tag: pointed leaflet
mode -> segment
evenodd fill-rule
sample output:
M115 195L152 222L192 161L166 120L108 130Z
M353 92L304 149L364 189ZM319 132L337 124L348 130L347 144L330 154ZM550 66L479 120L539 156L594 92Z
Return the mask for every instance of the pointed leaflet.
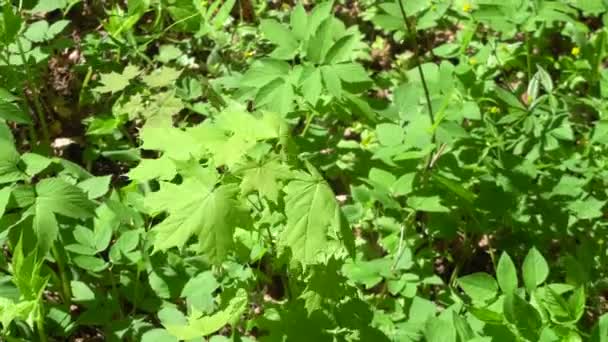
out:
M537 249L533 247L528 253L525 258L522 266L523 272L523 278L525 286L529 293L530 293L539 285L543 283L546 279L549 273L549 268L546 261L542 255Z
M307 38L308 32L307 28L308 20L308 16L305 9L299 1L294 9L291 14L290 21L293 33L299 40L303 40Z
M472 274L458 278L458 283L468 296L475 301L483 302L496 296L498 289L496 282L493 277L486 273L482 272Z
M513 292L506 295L503 305L503 310L505 318L511 323L515 325L519 333L531 341L538 341L538 335L542 324L542 320L540 315L536 309L517 294Z
M277 45L277 48L273 51L272 56L281 59L290 59L294 55L299 43L296 37L287 27L272 19L268 20L263 20L260 25L260 28L266 38L270 40L273 43Z
M238 188L234 185L223 185L213 189L210 185L188 177L182 184L161 183L161 190L150 195L145 200L145 204L154 214L166 210L169 215L165 220L155 226L152 231L156 232L154 247L155 251L164 250L175 247L182 248L192 236L197 236L199 244L199 251L208 257L211 262L218 263L222 262L228 254L233 243L233 232L236 226L245 221L242 209L235 198Z
M518 281L516 268L512 260L509 255L504 251L499 260L496 270L496 274L499 285L503 293L510 293L517 289L518 285Z
M290 248L294 259L306 264L314 263L321 252L325 250L328 244L327 236L331 229L338 232L341 222L340 209L332 190L322 177L310 166L311 175L300 171L286 187L285 208L287 219L287 226L280 240L281 245Z

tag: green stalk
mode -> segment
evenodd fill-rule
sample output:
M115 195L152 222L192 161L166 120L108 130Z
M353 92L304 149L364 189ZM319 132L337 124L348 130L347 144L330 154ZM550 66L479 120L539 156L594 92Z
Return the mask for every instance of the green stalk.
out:
M55 260L57 263L59 271L59 275L61 280L62 295L64 302L67 306L71 306L71 300L72 296L71 289L70 278L67 271L66 264L66 254L62 244L61 245L61 240L57 240L53 245L51 251Z
M38 311L38 316L36 320L36 325L40 342L46 342L48 341L45 329L45 312L42 300L41 299L38 305L39 306Z
M402 2L403 0L398 1L401 14L403 18L406 29L409 34L413 40L414 57L416 61L418 72L422 83L431 124L434 125L434 114L433 112L430 94L423 70L422 70L419 44L417 36L417 32L416 27L412 28L409 20L408 19ZM435 135L433 134L432 140L435 141Z
M43 137L43 142L46 148L50 148L50 136L46 119L44 115L44 111L40 100L38 92L34 85L34 82L32 76L32 71L25 55L21 42L18 37L16 41L17 45L25 70L28 84L31 91L35 108L41 128Z
M526 58L527 68L528 81L529 83L532 78L532 69L531 54L530 35L531 34L526 34Z
M412 25L409 21L402 2L404 0L398 0L399 6L406 30L413 40L413 47L414 57L421 82L423 87L429 118L432 126L435 126L435 119L430 94L424 73L422 67L422 60L420 54L420 49L415 25ZM425 164L425 172L432 168L432 161L434 160L435 148L433 150L426 159ZM436 135L434 130L431 139L432 143L435 144L436 140Z

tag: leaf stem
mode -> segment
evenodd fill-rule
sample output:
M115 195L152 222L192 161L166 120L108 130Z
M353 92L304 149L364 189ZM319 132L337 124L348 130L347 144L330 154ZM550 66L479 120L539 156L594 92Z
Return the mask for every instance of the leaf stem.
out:
M70 280L69 276L67 272L65 259L65 250L64 250L60 240L54 242L51 248L52 253L55 260L57 264L59 271L59 275L61 280L62 296L65 304L69 307L71 304L71 299L72 297Z
M424 92L426 100L427 108L429 115L430 120L432 125L434 125L434 114L433 112L430 94L424 73L421 66L421 61L419 44L417 35L417 31L415 27L412 28L409 20L408 20L402 1L404 0L398 0L400 11L403 18L406 29L409 34L413 40L413 47L414 57L416 61L418 72L420 77ZM433 134L432 140L435 141L435 134Z
M32 99L34 103L35 109L37 113L38 119L42 132L44 147L46 148L50 148L50 136L44 112L39 96L37 89L34 86L34 82L32 76L33 74L30 65L29 65L21 42L18 37L16 40L19 52L22 62L24 65L27 81L29 88L32 93Z
M46 342L48 341L45 329L45 313L44 306L42 300L38 303L38 316L36 320L36 325L40 342Z

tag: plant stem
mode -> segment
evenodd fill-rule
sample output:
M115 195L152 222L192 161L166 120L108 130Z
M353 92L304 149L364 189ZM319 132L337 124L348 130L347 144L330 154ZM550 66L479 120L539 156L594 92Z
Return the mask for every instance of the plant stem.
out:
M532 78L532 66L531 57L530 34L526 34L526 58L527 70L528 81L529 83Z
M48 341L45 329L45 313L44 306L42 302L42 299L38 304L38 316L36 320L36 325L40 342L46 342Z
M399 6L404 22L407 31L413 40L413 47L414 57L416 61L418 72L420 77L424 92L426 100L427 108L429 115L430 120L432 125L434 125L434 115L432 107L431 99L424 73L421 66L421 61L419 44L417 36L417 31L415 27L412 28L409 20L408 20L402 1L404 0L398 0ZM432 137L433 143L435 140L435 133Z
M35 88L34 83L32 76L33 74L24 52L21 42L19 38L16 39L17 45L21 58L22 62L24 65L27 81L29 88L32 93L32 98L41 128L43 137L43 142L46 148L50 148L50 136L47 123L37 89Z
M65 251L62 244L61 245L61 240L57 240L52 247L52 253L54 258L57 263L62 286L62 294L64 302L68 307L71 305L71 299L72 295L71 290L70 278L67 272L65 258Z

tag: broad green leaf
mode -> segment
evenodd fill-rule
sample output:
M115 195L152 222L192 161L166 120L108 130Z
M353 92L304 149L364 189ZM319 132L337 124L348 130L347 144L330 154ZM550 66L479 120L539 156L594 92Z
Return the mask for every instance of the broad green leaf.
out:
M153 71L149 74L142 77L142 81L151 88L160 88L169 86L174 84L176 80L180 77L181 71L175 69L170 67L164 66L160 68Z
M499 260L496 270L496 276L500 287L503 293L510 293L516 290L518 286L518 282L517 271L515 266L512 260L509 255L505 252L503 252Z
M1 119L21 124L32 124L31 118L18 104L10 102L5 102L0 99L0 119Z
M517 294L513 292L506 295L503 307L505 317L507 321L515 325L520 334L531 341L537 341L542 325L542 320L540 315L536 309Z
M196 236L198 240L198 250L202 253L212 262L218 264L225 260L230 251L233 244L233 233L235 228L246 224L243 210L235 197L238 191L237 187L233 185L223 185L214 189L208 187L196 180L188 179L180 185L176 185L169 183L161 183L161 190L146 197L145 204L154 212L168 211L169 216L164 220L152 228L155 233L154 247L155 251L163 251L175 247L182 248L191 237Z
M480 272L458 278L458 283L467 295L475 301L483 302L493 298L497 295L498 290L498 286L493 277L488 274L483 272Z
M189 340L203 336L207 336L219 330L228 324L235 325L240 319L241 314L246 310L248 301L247 292L243 289L239 289L235 295L224 309L210 316L200 316L195 313L188 317L188 321L187 325L182 325L166 324L165 327L169 333L181 340Z
M426 321L424 333L425 337L425 341L430 342L456 342L457 340L456 331L451 321L440 317L433 317Z
M333 67L334 66L321 66L321 72L322 78L325 86L332 95L338 98L342 96L342 87L341 82Z
M101 86L94 88L94 90L100 93L115 93L121 91L127 87L130 83L130 81L139 75L140 71L138 67L132 65L128 65L121 74L114 72L107 74L101 74L100 79Z
M165 157L176 160L188 160L191 158L199 159L203 154L203 148L202 143L195 138L190 132L171 127L159 127L145 126L141 131L140 136L143 141L141 148L144 149L164 152Z
M593 196L590 196L583 200L579 200L572 202L568 205L568 209L573 212L574 215L580 219L586 220L600 218L603 214L602 209L605 205L606 201L599 200Z
M26 167L25 172L28 176L32 177L35 176L47 168L52 162L52 160L48 158L38 154L30 153L24 153L21 157L21 159L24 163Z
M24 36L31 41L38 43L53 39L55 36L65 29L70 22L69 20L60 20L56 22L51 25L45 20L40 20L32 23L24 33Z
M12 2L7 2L4 2L2 10L2 15L0 18L0 40L7 45L13 42L20 30L22 22L21 16L17 13L14 12Z
M43 253L49 251L59 232L59 227L55 216L53 212L44 207L36 206L35 209L35 215L32 224L32 228L37 239L37 245Z
M155 179L169 181L173 179L177 174L177 170L174 162L167 156L161 156L160 158L154 159L142 159L136 167L130 169L128 175L129 179L141 182L145 182L149 180Z
M175 91L170 90L168 91L156 94L145 109L146 110L140 114L146 118L145 127L153 126L154 127L172 127L173 121L173 116L179 113L185 107L181 99L175 95Z
M37 4L32 10L33 13L51 12L52 11L60 9L64 9L67 5L68 4L67 0L40 0Z
M96 199L103 196L109 192L110 188L110 183L112 178L111 174L107 176L91 177L77 184L77 186L83 190L87 195L89 199Z
M178 342L179 340L168 331L166 329L157 328L146 331L142 334L141 338L141 342Z
M288 113L293 109L294 95L293 85L282 78L277 78L261 88L256 97L256 102L257 106L266 108L277 113L284 114Z
M353 282L363 284L365 288L369 289L375 286L383 280L383 278L391 276L391 268L393 261L387 258L382 259L378 259L367 261L363 261L359 260L354 262L347 262L342 267L342 273Z
M349 83L359 83L372 82L368 75L363 66L357 63L342 63L331 66L342 81Z
M58 178L47 178L39 182L35 187L37 196L36 203L37 210L47 211L68 217L86 219L94 216L95 204L90 201L85 193L81 189Z
M547 262L537 249L534 246L528 253L525 258L522 266L524 283L528 292L532 293L534 289L545 281L549 273L549 268Z
M89 303L95 301L95 294L91 288L85 283L81 281L71 281L70 283L72 291L74 301L81 303Z
M280 189L282 188L280 181L288 177L289 175L289 168L286 166L275 160L271 160L262 164L252 163L243 167L243 168L234 172L237 174L242 174L243 176L240 186L241 192L244 196L254 191L258 191L261 195L274 202L277 203Z
M558 195L572 197L578 197L583 191L583 186L587 184L588 182L585 178L579 178L566 174L561 177L559 182L553 189L551 193L553 195Z
M595 327L594 327L592 335L590 341L593 342L608 342L608 314L603 314L599 319Z
M383 123L376 126L376 135L380 143L385 146L395 146L401 144L403 140L404 136L404 131L402 127L398 125L389 123Z
M284 61L275 59L265 58L254 63L244 75L240 82L243 86L259 88L278 78L284 78L290 71L290 65Z
M18 164L20 160L20 157L13 144L12 141L0 140L0 184L11 183L16 181L25 180L29 178L23 171L19 169Z
M314 105L315 105L320 97L322 89L323 89L321 71L319 68L312 68L306 71L308 73L304 77L305 77L301 83L302 89L302 94L307 101Z
M214 299L214 293L220 285L210 270L199 274L195 277L191 278L185 285L180 296L186 298L188 306L203 312L212 312L215 304Z
M595 125L593 133L591 140L592 143L607 145L608 145L608 120L604 120L598 121Z
M449 209L441 204L439 196L410 196L407 200L407 205L411 207L412 209L429 212L449 212Z
M334 43L328 51L324 62L326 64L334 64L348 61L352 59L353 49L356 39L354 35L348 35L341 38Z
M328 233L338 231L340 223L339 207L332 190L322 177L316 171L311 174L300 172L295 174L294 179L288 183L284 190L286 194L285 201L285 213L287 217L287 225L280 239L280 245L289 248L294 259L306 264L311 264L318 260L321 253L325 251L328 245Z

